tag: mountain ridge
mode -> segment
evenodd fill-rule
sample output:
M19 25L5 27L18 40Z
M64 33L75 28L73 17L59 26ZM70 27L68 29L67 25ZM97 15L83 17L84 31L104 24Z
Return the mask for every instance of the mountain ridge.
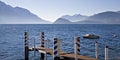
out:
M68 21L74 22L81 21L88 17L88 16L77 14L73 14L75 15L65 15L59 18L64 18L70 20Z
M64 18L59 18L52 24L71 24L72 22Z
M120 11L115 12L113 11L106 11L104 12L98 13L91 16L87 16L84 20L80 20L79 18L79 21L73 22L71 23L74 24L120 24L120 12L119 14ZM70 15L66 15L64 16L68 16ZM70 21L72 20L67 19ZM73 16L74 16L74 15L73 14ZM79 14L79 16L80 16L80 15ZM60 18L61 18L61 17L60 16ZM76 17L76 19L77 19L77 18Z
M0 1L0 14L1 12L0 17L0 24L15 24L13 23L18 24L47 24L51 22L47 21L46 21L40 18L36 15L32 13L28 10L24 8L18 7L13 7L4 3L5 2Z
M99 23L102 24L100 23L107 24L120 24L120 13L111 11L105 11L107 12L102 12L89 17L84 21L89 21L98 23L99 25Z
M45 20L32 13L28 10L24 8L18 7L13 7L4 3L5 2L0 1L0 24L15 24L13 23L18 24L51 24L51 22ZM106 11L104 12L98 13L91 16L87 16L79 14L71 15L64 15L60 17L54 22L52 23L55 24L120 24L120 11Z

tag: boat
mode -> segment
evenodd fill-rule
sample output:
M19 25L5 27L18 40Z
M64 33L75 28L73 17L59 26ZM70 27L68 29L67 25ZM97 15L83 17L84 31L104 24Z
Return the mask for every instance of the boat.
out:
M99 36L94 34L86 34L82 37L84 38L93 39L99 39Z

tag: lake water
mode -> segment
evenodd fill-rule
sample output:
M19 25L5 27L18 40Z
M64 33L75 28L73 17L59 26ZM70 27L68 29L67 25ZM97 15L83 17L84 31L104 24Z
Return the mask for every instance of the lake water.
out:
M0 27L0 60L24 60L24 33L25 31L29 33L29 44L31 48L33 45L33 39L36 39L36 43L38 47L39 46L40 40L40 32L45 32L45 39L49 39L50 41L48 45L49 45L49 48L53 48L53 39L56 37L60 38L62 42L61 49L64 51L72 53L74 52L74 46L73 48L74 38L75 36L79 36L81 40L80 44L81 46L80 50L80 54L83 55L91 57L95 57L95 42L97 41L99 44L99 58L100 60L104 60L104 49L106 45L109 46L109 60L120 60L120 48L119 50L120 44L120 25L111 25L99 24L101 25L93 24L74 24L68 25L70 24L63 25L65 24L59 25L55 24L45 24L41 25L37 24L1 24ZM84 39L82 36L87 33L92 34L98 34L100 37L100 39ZM34 57L33 52L30 52L30 60L33 60ZM38 60L40 59L40 55L37 51L36 59ZM53 58L53 57L48 55L49 60L52 60ZM114 35L118 36L116 37L112 36Z

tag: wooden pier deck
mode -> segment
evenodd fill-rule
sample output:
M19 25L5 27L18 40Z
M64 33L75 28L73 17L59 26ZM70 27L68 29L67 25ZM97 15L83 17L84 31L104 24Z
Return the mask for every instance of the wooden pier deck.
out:
M45 48L41 47L37 48L39 47L35 48L35 49L36 50L40 52L41 53L53 55L54 53L53 54L53 49ZM60 57L67 58L69 58L74 59L75 57L73 56L76 56L72 53L62 52L61 50L60 55ZM86 57L88 56L77 55L78 60L98 60L96 58ZM34 48L31 48L28 50L33 51L34 50Z
M80 49L81 45L80 44L80 37L74 37L74 53L65 52L63 51L59 51L61 50L60 46L61 47L60 43L61 45L61 40L58 38L54 38L53 40L55 41L51 43L53 43L53 47L55 48L51 49L47 47L49 47L48 41L51 41L49 39L45 40L44 39L44 32L41 32L40 35L40 47L36 47L36 43L34 38L34 47L30 48L29 47L29 43L28 39L29 41L28 34L26 31L24 35L26 37L24 37L25 39L24 43L25 41L24 48L25 48L24 53L25 53L24 56L25 60L29 60L29 51L34 51L34 57L35 55L35 51L39 51L40 55L40 58L44 60L45 55L46 57L48 56L44 54L47 54L52 55L54 59L55 60L98 60L99 59L98 50L98 45L99 45L97 41L95 44L95 54L96 58L86 56L80 55L80 51L81 53ZM108 53L108 48L110 47L106 46L105 47L105 60L108 60L108 56L109 58ZM65 45L65 42L64 43Z

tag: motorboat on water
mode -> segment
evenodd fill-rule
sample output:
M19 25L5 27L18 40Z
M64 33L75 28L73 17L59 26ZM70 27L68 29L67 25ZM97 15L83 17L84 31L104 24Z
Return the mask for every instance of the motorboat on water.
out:
M94 34L86 34L82 37L84 38L91 39L99 39L99 36Z

